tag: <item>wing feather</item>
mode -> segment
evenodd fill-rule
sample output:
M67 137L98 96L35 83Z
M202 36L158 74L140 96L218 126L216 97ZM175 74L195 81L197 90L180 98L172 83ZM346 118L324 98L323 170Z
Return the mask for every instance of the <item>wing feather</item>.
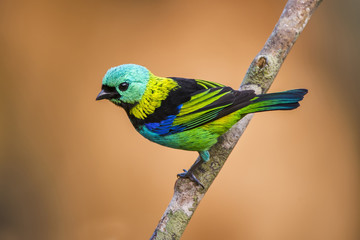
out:
M229 114L249 104L251 99L255 97L255 93L251 90L243 91L237 91L223 85L203 80L194 79L197 85L201 87L201 90L190 93L187 101L182 103L177 106L178 110L176 114L168 115L165 120L158 122L145 123L145 126L151 131L160 135L168 135L189 130L200 126ZM176 78L177 82L183 79Z

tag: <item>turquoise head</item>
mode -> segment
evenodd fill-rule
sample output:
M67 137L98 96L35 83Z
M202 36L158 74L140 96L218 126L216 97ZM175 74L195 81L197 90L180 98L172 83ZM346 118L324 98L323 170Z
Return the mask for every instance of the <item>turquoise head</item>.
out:
M150 72L144 67L139 65L133 64L125 64L109 69L105 75L102 82L102 90L98 95L96 99L97 100L107 99L116 104L121 106L128 105L132 105L138 103L141 99L145 91L148 82L150 78Z

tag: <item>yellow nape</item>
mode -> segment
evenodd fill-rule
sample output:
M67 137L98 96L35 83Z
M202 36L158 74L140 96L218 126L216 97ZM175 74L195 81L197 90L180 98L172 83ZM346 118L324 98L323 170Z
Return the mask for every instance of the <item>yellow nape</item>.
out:
M130 110L130 114L134 116L139 119L145 119L149 115L153 113L157 108L161 106L161 101L165 100L168 96L170 91L175 89L179 86L176 81L169 78L158 77L150 73L150 78L147 84L147 86L145 91L140 102L136 105Z

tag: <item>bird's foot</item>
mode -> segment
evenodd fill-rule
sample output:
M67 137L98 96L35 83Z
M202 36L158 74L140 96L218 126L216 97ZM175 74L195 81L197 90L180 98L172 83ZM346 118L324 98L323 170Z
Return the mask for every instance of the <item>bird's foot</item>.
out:
M190 181L194 182L199 185L204 189L204 185L197 179L193 173L193 172L190 168L189 170L183 169L184 173L181 173L177 174L177 177L183 178L187 178L191 180Z

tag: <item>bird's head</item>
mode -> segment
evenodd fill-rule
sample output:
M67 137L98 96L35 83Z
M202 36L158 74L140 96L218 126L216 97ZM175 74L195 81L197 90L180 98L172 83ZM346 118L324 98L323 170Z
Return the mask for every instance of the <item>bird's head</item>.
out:
M117 105L121 106L132 105L138 103L141 99L144 93L151 74L145 67L139 65L133 64L125 64L109 69L105 75L102 82L102 88L101 92L97 96L96 100L108 99L109 100Z

